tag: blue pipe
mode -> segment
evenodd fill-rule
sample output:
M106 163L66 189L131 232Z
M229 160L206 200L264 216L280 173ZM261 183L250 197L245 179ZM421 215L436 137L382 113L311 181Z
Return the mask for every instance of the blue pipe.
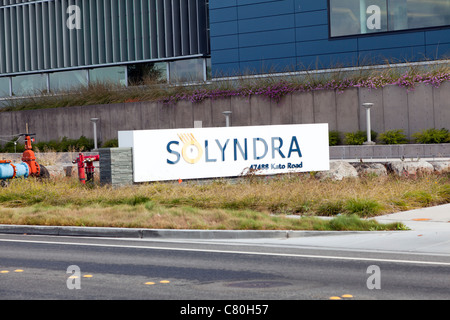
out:
M29 168L27 164L23 162L18 164L4 163L0 163L0 180L4 180L13 178L14 176L14 166L16 169L16 173L15 177L17 178L22 177L27 178L29 175Z

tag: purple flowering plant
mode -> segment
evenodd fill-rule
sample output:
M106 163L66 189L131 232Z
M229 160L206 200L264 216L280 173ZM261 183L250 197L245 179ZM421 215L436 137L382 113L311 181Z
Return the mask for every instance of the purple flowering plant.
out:
M357 79L346 78L342 79L332 79L325 81L306 81L298 84L294 81L280 80L274 83L264 84L242 85L235 88L216 89L201 88L188 92L179 93L165 97L160 100L167 104L173 104L182 100L186 100L194 103L203 101L207 99L218 99L235 96L243 97L258 96L262 96L272 100L278 103L285 96L294 92L308 92L324 90L335 90L340 93L349 88L360 88L377 89L382 88L388 85L395 85L413 91L416 85L422 83L438 87L444 82L450 80L450 72L446 71L430 72L422 74L406 73L400 76L391 75L389 73Z
M207 100L216 100L235 96L245 98L249 98L253 96L261 96L278 103L287 95L297 92L313 92L323 90L335 90L338 94L349 88L368 88L369 90L382 88L388 85L396 85L411 91L419 84L424 84L439 87L442 83L450 80L450 67L448 63L434 68L420 71L412 65L407 72L400 74L399 69L391 68L386 68L381 71L368 70L358 71L354 75L349 74L345 75L339 71L323 74L315 72L280 77L270 76L258 78L247 77L230 80L217 80L210 83L183 85L172 85L151 83L124 88L109 84L97 83L56 94L46 92L19 99L8 99L4 101L0 112L73 106L151 101L161 102L167 105L174 105L180 101L187 101L197 103Z

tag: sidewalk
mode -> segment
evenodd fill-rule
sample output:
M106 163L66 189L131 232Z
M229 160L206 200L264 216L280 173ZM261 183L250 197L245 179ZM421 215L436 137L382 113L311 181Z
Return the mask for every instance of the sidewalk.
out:
M295 248L297 247L321 250L338 250L362 252L377 253L391 253L395 255L405 254L428 255L433 255L440 256L445 259L450 257L450 204L445 205L409 211L380 216L374 219L382 223L401 222L410 229L403 231L394 231L330 232L320 232L310 231L311 236L307 236L308 232L287 238L241 239L228 240L228 242L248 244L254 244Z
M413 210L380 216L375 219L381 223L397 222L401 222L412 230L446 230L450 231L450 204Z
M380 216L374 219L382 223L401 222L411 230L403 231L357 232L351 233L341 233L337 235L330 236L326 235L306 238L292 238L284 241L284 243L294 246L325 249L331 249L348 250L370 252L390 252L394 254L401 254L405 253L423 255L436 255L450 257L450 204L439 206L402 212ZM265 239L264 244L276 244L275 239Z

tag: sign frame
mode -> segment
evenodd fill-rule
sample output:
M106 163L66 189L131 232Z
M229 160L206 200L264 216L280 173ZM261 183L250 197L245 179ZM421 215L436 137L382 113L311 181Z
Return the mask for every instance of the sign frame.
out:
M271 175L295 172L327 171L330 169L328 123L320 124L281 125L228 127L167 129L153 130L118 131L119 148L131 147L133 156L133 181L137 183L144 182L234 177L250 174L259 175Z

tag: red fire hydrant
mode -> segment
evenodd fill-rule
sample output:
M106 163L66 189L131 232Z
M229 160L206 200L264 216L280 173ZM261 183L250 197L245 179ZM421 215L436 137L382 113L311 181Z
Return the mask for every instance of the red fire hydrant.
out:
M87 180L88 182L94 180L94 178L95 168L93 162L95 161L99 161L99 155L93 156L84 156L84 154L83 153L79 153L79 155L75 161L73 161L73 163L77 163L79 180L82 184L85 184Z

